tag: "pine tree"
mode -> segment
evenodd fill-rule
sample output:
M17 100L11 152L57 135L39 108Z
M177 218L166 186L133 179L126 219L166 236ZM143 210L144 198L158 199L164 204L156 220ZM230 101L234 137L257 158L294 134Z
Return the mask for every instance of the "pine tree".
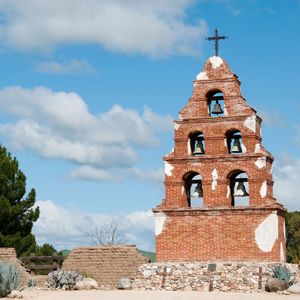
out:
M26 178L23 172L19 168L18 162L16 158L12 158L11 154L7 152L6 148L0 145L0 247L15 247L18 256L26 255L34 251L36 247L36 243L34 235L31 232L34 223L39 217L39 207L34 208L36 194L33 188L25 197L26 189Z

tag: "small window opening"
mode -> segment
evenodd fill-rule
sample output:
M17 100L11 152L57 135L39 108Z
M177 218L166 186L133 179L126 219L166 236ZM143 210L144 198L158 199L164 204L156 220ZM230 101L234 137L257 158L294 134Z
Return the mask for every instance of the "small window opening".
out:
M242 144L242 136L240 132L241 131L235 130L230 132L227 135L227 142L228 152L231 154L241 154L243 153Z
M202 180L201 176L197 173L191 173L186 176L185 181L185 187L187 198L188 206L191 207L202 207L203 205L203 195Z
M208 96L209 111L209 115L213 117L225 116L224 115L224 97L222 92L217 91L217 92L214 93Z
M190 142L191 152L193 156L200 156L205 154L205 144L204 135L200 132L196 132L190 135Z
M232 206L249 206L249 188L248 177L246 173L241 171L235 173L229 178L230 180L231 203Z

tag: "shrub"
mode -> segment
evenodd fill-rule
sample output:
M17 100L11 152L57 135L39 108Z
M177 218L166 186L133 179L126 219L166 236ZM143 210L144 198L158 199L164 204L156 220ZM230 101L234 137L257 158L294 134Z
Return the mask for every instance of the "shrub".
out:
M16 264L2 261L1 263L0 261L0 297L5 297L9 294L14 290L18 290L20 289L21 281L21 272L19 268Z
M292 274L291 273L289 269L284 265L279 265L272 268L273 273L273 277L278 279L286 281L288 283L290 283Z
M52 289L59 289L70 290L74 289L76 282L81 281L85 278L84 277L76 272L74 271L66 271L66 272L60 269L56 270L58 271L54 271L48 274L47 282L47 286Z

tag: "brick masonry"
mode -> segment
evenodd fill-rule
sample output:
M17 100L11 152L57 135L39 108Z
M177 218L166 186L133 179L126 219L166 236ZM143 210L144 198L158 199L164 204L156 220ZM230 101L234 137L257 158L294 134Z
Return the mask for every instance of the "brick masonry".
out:
M28 281L30 277L30 275L28 271L27 271L22 263L17 257L17 256L16 252L14 248L0 247L0 263L1 261L10 262L16 264L20 270L21 274L22 274L21 281L21 285L23 286L27 286Z
M255 110L249 106L241 94L239 79L229 68L226 62L219 57L213 57L208 59L202 71L194 82L194 89L192 95L187 104L179 113L179 119L174 122L174 136L175 148L163 158L165 163L165 197L160 205L153 209L156 222L156 252L158 261L208 261L212 260L229 261L235 260L246 261L285 261L285 230L284 217L286 210L273 196L272 165L274 158L262 145L261 128L262 119L257 115ZM230 193L230 177L236 172L243 172L247 174L249 187L249 205L245 206L234 205ZM203 203L201 208L190 207L186 181L189 174L201 174L203 193ZM224 116L211 117L209 111L209 101L210 95L221 91L224 101ZM229 131L238 130L242 137L243 154L229 154L227 140ZM191 148L190 137L193 132L200 132L204 135L205 147L205 154L201 156L193 156Z
M139 266L150 261L145 257L138 253L136 247L130 245L128 246L120 246L104 247L100 246L90 247L79 247L74 249L63 262L62 269L65 270L74 270L87 277L91 277L97 281L100 286L110 286L114 287L122 277L129 277L133 276Z

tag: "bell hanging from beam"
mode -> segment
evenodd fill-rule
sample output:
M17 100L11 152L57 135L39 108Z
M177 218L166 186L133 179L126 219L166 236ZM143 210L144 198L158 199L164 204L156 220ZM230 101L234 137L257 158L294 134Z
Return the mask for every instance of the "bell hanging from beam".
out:
M217 99L216 102L214 105L212 112L212 114L216 114L218 115L223 113L222 107L221 106L218 101Z
M234 196L240 197L244 197L249 196L248 192L247 192L244 184L241 180L240 183L239 181L236 189L234 193Z
M204 154L203 140L201 139L200 139L196 140L196 141L193 153L195 155L199 155Z
M230 153L241 153L242 151L241 145L240 142L240 138L238 137L234 137L234 141L232 147L231 145Z
M202 185L199 183L198 183L195 188L195 190L193 194L192 193L192 198L199 198L203 197L203 192Z

